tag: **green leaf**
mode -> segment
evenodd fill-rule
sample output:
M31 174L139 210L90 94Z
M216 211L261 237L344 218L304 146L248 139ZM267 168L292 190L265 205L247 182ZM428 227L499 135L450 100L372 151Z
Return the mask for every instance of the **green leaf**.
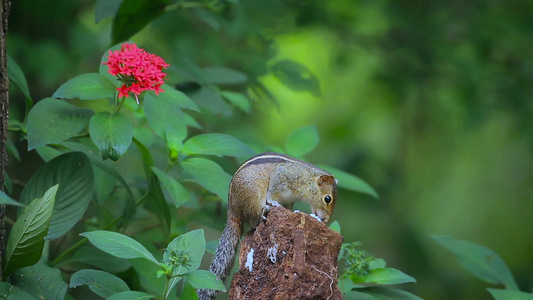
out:
M130 261L134 270L137 274L143 291L157 295L160 295L162 290L165 288L166 278L164 277L158 277L154 275L160 270L161 270L161 266L153 264L147 260L143 259L131 259Z
M147 203L148 207L153 211L160 217L162 217L163 224L166 224L166 228L169 229L171 221L170 210L162 192L159 181L157 177L151 168L154 167L154 162L151 155L149 151L143 144L138 141L134 139L136 145L141 153L142 158L143 162L143 166L150 193L150 199L151 201Z
M13 226L6 249L6 263L3 275L5 278L14 271L21 268L32 265L38 261L41 256L44 245L44 238L48 230L58 189L58 185L55 185L47 190L42 197L34 200L25 208L20 216Z
M212 113L217 115L230 116L232 113L232 108L227 102L223 100L219 91L215 87L211 86L201 86L203 87L191 94L192 99L199 105L208 111Z
M75 269L80 269L84 268L88 265L96 267L105 271L112 272L123 272L131 267L131 263L127 260L118 258L107 253L97 248L90 246L81 247L73 256L60 262L59 266L71 265L78 266L84 266Z
M283 60L274 64L271 68L274 76L282 83L289 88L293 90L298 92L303 91L308 91L317 97L321 96L320 83L317 77L305 66L293 61L287 60Z
M115 44L126 40L142 29L149 23L163 14L165 10L166 5L169 1L165 0L123 0L116 14L113 24L112 33L113 43Z
M454 254L463 268L485 282L496 284L503 284L507 289L518 290L518 287L508 267L499 255L493 251L485 247L466 241L455 239L451 237L443 235L431 235L435 240Z
M183 147L183 152L189 155L193 154L204 155L229 156L237 157L250 156L256 153L252 149L242 142L235 138L229 135L216 133L209 134L202 134L194 136L186 141Z
M114 256L127 259L138 258L142 258L150 261L159 266L158 262L152 254L143 246L135 240L125 235L116 232L100 230L82 233L81 236L87 237L92 244L98 248Z
M38 298L34 297L30 294L21 289L10 284L6 282L0 282L0 299L19 300L38 300Z
M147 300L151 299L156 298L156 297L150 294L142 292L136 291L126 291L118 293L112 295L105 300L140 300L147 299Z
M6 172L4 172L5 180L4 185L4 189L7 193L11 194L13 190L13 183L10 176L9 175L6 170ZM8 200L1 200L4 197L0 196L0 202L1 201L10 201ZM19 205L17 204L10 204L13 205ZM18 201L14 201L17 202L18 204ZM2 203L5 204L7 203ZM13 200L12 198L11 200ZM7 195L6 196L7 198Z
M100 112L92 117L89 124L90 135L93 142L97 145L104 160L110 158L114 161L116 161L124 154L131 144L133 132L131 123L127 116L121 113L112 114L108 112Z
M354 283L370 283L385 284L389 285L394 284L398 284L410 282L417 282L414 278L396 269L392 268L378 268L374 269L370 269L368 274L359 276L354 274L350 277Z
M209 191L215 194L227 203L227 199L229 190L229 186L232 177L227 173L216 163L210 160L202 158L191 158L180 163L188 174L192 175L196 182Z
M247 113L251 112L250 111L250 103L247 97L241 93L234 92L230 91L222 91L221 93L224 98L243 111Z
M163 186L169 193L176 207L178 209L181 205L189 200L190 196L189 190L180 182L155 167L151 168Z
M203 228L202 229L194 230L179 236L169 243L165 252L164 253L163 258L166 264L169 265L169 259L173 251L184 251L188 252L189 265L177 269L173 275L180 275L188 273L197 270L201 263L202 258L204 254L206 245Z
M85 269L77 272L72 275L70 281L69 288L75 288L82 285L87 285L95 293L99 296L105 298L109 297L114 294L125 291L129 291L128 285L121 279L107 272L98 270Z
M308 126L302 127L293 132L288 138L286 142L285 146L287 153L291 156L297 157L301 157L310 152L318 145L319 141L319 136L318 131L316 125L312 125Z
M80 108L62 101L51 98L45 98L34 105L29 113L27 122L28 142L28 150L31 150L42 145L61 142L77 134L88 125L90 117L95 113L90 109L84 108Z
M16 160L20 162L21 160L20 155L18 150L14 144L10 139L7 139L7 149L8 153L10 153Z
M422 300L422 298L410 293L400 290L386 287L377 286L373 287L358 288L354 291L349 292L345 298L346 299L362 299L385 300Z
M16 84L18 88L22 91L26 98L31 99L27 82L23 72L22 71L18 64L8 55L7 56L7 67L8 77L10 81Z
M495 300L533 300L533 294L531 293L526 293L521 291L515 290L511 290L495 289L489 288L487 289Z
M58 300L64 299L68 286L62 279L60 269L48 267L45 259L41 259L40 261L32 266L21 269L13 273L10 278L13 285L20 288L37 299Z
M190 127L196 128L202 130L203 128L191 115L184 113L183 114L185 118L186 125Z
M386 264L386 263L383 259L379 258L377 258L369 262L369 269L372 269L385 268Z
M154 95L156 94L150 91L150 95L157 97L159 102L164 102L171 101L179 105L179 107L186 109L194 110L199 112L200 110L196 103L190 99L187 95L180 91L179 91L167 84L164 84L160 87L165 91L158 94L160 95Z
M107 78L97 73L86 73L73 78L62 85L58 89L52 96L54 98L59 98L72 99L76 98L82 100L113 99L117 90L115 84Z
M159 97L146 93L144 101L144 108L147 120L151 128L154 132L165 140L169 148L174 149L181 148L182 141L184 140L187 135L187 131L185 118L181 110L180 102L175 98L170 98L164 101Z
M212 289L222 291L227 291L225 287L221 280L217 279L216 275L210 271L204 270L196 270L196 271L186 274L185 277L188 281L188 283L192 285L195 289Z
M71 229L81 218L85 212L91 199L94 185L94 177L92 167L90 162L86 155L80 152L69 152L61 155L51 160L41 167L32 177L25 187L21 195L20 202L27 204L32 200L41 195L52 186L59 184L53 214L48 233L45 239L50 240L60 237Z
M356 176L346 172L329 166L321 165L316 165L319 167L331 173L335 178L339 180L337 186L346 189L357 192L363 193L371 196L379 200L379 196L375 190L363 180Z
M338 221L333 221L335 222L332 222L329 226L330 229L334 231L339 233L339 234L341 233L341 229L340 225Z
M21 206L25 206L25 205L13 199L7 195L2 191L0 191L0 204L10 205Z
M109 17L114 17L118 10L122 1L123 0L98 0L95 6L95 23L99 23L102 20Z
M230 85L241 84L246 83L248 79L246 75L239 71L228 68L222 67L207 67L209 68L204 68L205 80L209 83L217 85Z

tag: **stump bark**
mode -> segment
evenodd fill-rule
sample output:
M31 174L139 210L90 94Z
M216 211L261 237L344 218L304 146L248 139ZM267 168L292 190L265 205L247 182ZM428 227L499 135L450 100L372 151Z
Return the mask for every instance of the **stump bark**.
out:
M343 239L340 234L330 229L323 223L304 213L291 211L281 207L275 207L270 210L267 217L267 221L260 224L255 231L247 233L241 244L239 255L239 272L234 275L231 285L229 299L330 299L342 299L342 295L337 286L337 260Z

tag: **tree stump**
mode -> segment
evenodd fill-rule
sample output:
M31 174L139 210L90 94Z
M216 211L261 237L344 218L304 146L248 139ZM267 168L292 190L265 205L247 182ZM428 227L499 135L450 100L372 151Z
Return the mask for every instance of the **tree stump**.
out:
M301 212L296 213L281 207L274 207L269 211L266 222L262 222L254 232L248 232L241 244L239 256L239 272L234 275L231 285L229 299L322 299L342 299L342 295L337 286L337 261L343 239L340 234L330 229L322 222L315 219L309 215Z

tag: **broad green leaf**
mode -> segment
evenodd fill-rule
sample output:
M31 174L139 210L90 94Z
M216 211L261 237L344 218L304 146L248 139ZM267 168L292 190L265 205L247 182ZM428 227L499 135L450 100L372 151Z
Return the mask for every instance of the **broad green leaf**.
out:
M82 233L81 236L87 237L92 244L103 251L120 258L130 259L135 258L142 258L150 261L157 265L158 265L158 261L154 257L147 249L138 242L130 237L116 232L100 230Z
M149 23L164 13L166 5L168 4L168 0L123 0L117 12L113 23L112 34L113 43L115 44L126 40L142 29ZM138 13L142 11L142 15Z
M25 206L25 205L13 199L7 195L2 191L0 191L0 204L10 205L21 206Z
M187 280L185 280L184 283L181 294L181 299L187 299L194 300L198 300L197 291L196 289L189 284Z
M503 284L507 289L518 290L518 287L509 269L501 257L493 251L485 247L466 241L455 239L451 237L443 235L431 235L435 240L454 254L463 268L485 282L496 284Z
M335 221L330 224L329 227L332 230L339 233L340 235L341 231L341 228L339 222L335 220Z
M21 289L10 284L6 282L0 282L0 299L19 300L37 300L39 299L35 297Z
M154 166L154 162L152 157L148 149L142 144L138 141L134 139L136 145L141 153L142 158L143 162L143 166L150 193L150 200L147 204L148 208L155 212L157 216L162 217L163 224L165 224L167 229L169 229L171 221L170 210L162 192L159 181L152 169Z
M94 266L105 271L112 272L121 272L125 271L131 267L131 264L128 260L115 257L99 249L94 247L86 246L87 247L82 247L71 257L65 260L61 261L60 266L70 265L79 266L88 266L86 265ZM82 269L82 267L78 267L77 269Z
M173 149L177 149L181 148L182 141L184 140L187 135L187 131L185 118L181 110L180 102L174 98L169 98L164 101L159 97L146 93L144 101L144 108L147 119L151 129L158 135L162 137L166 141L169 148Z
M51 268L47 266L45 258L41 260L32 266L21 269L15 272L11 276L11 283L15 286L23 290L37 299L58 300L64 300L68 286L62 279L60 270L56 268Z
M240 93L229 91L222 91L221 93L224 98L243 111L247 113L251 112L250 111L250 102L246 96Z
M386 263L383 259L379 258L377 258L369 262L369 269L372 269L385 268L386 264Z
M190 127L196 128L202 130L203 128L198 122L197 120L193 118L190 114L183 113L183 114L185 118L186 125Z
M161 270L161 266L153 264L147 260L143 259L131 259L130 261L134 270L138 275L140 283L142 290L155 295L160 295L162 290L165 288L166 278L163 276L158 278L155 274L160 270Z
M70 230L81 218L85 212L91 199L94 183L94 177L92 167L90 162L86 155L80 152L69 152L61 155L51 160L41 167L32 177L25 187L21 195L20 202L27 204L32 200L41 195L50 187L59 184L52 217L46 240L51 240L60 237Z
M133 194L129 185L122 176L109 161L103 161L98 154L98 150L87 146L88 145L76 142L62 142L61 145L65 146L75 151L79 151L84 153L88 156L90 161L93 166L95 166L101 170L114 177L121 183L126 192L126 196L124 199L125 203L123 209L122 227L128 225L133 219L135 215L136 211L136 204L134 200ZM81 142L84 139L80 139Z
M310 152L318 145L319 141L319 136L318 131L316 125L311 125L309 126L301 127L293 132L288 138L285 145L286 150L289 155L296 157L301 157Z
M417 282L414 278L396 269L392 268L377 268L375 269L371 269L368 274L360 276L354 274L350 277L354 283L365 283L388 284L398 284L410 282Z
M217 279L216 275L210 271L204 270L196 270L196 271L186 274L185 277L188 281L188 283L192 285L195 289L212 289L222 291L226 291L225 287L221 280Z
M377 286L373 287L358 288L354 291L349 292L344 299L358 299L387 300L422 300L422 298L408 292L396 289L386 287Z
M82 285L87 285L95 293L99 296L105 298L109 297L114 294L117 293L130 290L127 284L121 279L111 274L104 271L88 269L84 269L74 273L71 277L69 287L71 288L75 288Z
M95 23L99 23L102 20L109 17L114 17L118 10L122 1L123 0L98 0L95 6Z
M183 152L189 155L197 154L202 155L231 156L235 157L250 156L255 154L253 150L245 144L237 139L229 135L216 133L212 133L208 134L202 134L194 136L186 141L183 147Z
M90 117L95 113L90 109L84 108L80 108L62 101L51 98L45 98L34 105L29 113L27 122L28 142L28 150L31 150L42 145L61 142L77 134L88 125Z
M183 251L187 252L189 260L190 265L181 267L178 269L176 271L173 275L180 275L188 273L197 270L201 263L202 258L204 254L206 245L203 228L202 229L194 230L179 236L169 243L165 252L164 253L163 258L166 264L169 264L169 259L174 251Z
M31 99L29 91L27 82L23 72L22 71L18 64L8 55L7 56L7 67L8 77L10 81L16 84L18 88L22 91L26 98Z
M184 169L188 174L192 175L196 182L209 191L215 194L227 203L229 189L229 185L231 181L231 176L227 173L216 163L210 160L203 158L192 158L186 160L181 163Z
M177 103L181 108L194 110L195 111L200 111L196 103L191 100L187 95L180 91L179 91L167 84L164 84L160 87L165 91L158 94L160 95L155 95L155 93L150 92L150 95L157 97L160 102L167 101L171 101Z
M97 73L86 73L73 78L62 85L58 89L51 97L56 98L72 99L76 98L82 100L114 99L113 98L117 90L115 84L107 78Z
M221 97L220 92L211 86L203 86L201 89L191 94L192 99L200 106L204 109L212 113L217 115L230 116L232 113L232 109L230 105Z
M533 300L533 294L531 293L527 293L520 291L516 290L512 290L496 289L489 288L487 289L495 300Z
M123 291L125 292L116 293L105 299L108 300L147 300L156 298L156 297L150 294L142 292L136 291Z
M131 123L127 116L121 113L112 114L108 112L101 112L91 117L89 128L91 139L99 149L103 159L111 158L112 160L116 161L124 154L131 144L133 131Z
M209 83L217 85L230 85L241 84L246 83L248 79L246 75L239 71L228 68L222 67L207 67L209 68L204 68L205 80Z
M181 205L189 200L190 196L189 190L180 182L155 167L151 168L163 186L168 192L172 198L172 199L177 209L181 206Z
M306 67L296 62L288 60L283 60L274 64L271 68L274 76L282 83L289 88L293 90L298 92L303 91L308 91L317 97L321 96L320 83L317 77Z
M363 193L371 196L379 200L379 196L373 188L360 178L356 176L346 172L329 166L321 165L316 165L319 167L331 173L335 178L339 180L337 186L346 189L357 192Z
M6 263L3 275L6 277L14 271L21 268L35 264L41 256L44 245L44 238L48 230L58 189L58 185L55 185L47 190L42 197L34 200L25 208L13 226L6 248Z

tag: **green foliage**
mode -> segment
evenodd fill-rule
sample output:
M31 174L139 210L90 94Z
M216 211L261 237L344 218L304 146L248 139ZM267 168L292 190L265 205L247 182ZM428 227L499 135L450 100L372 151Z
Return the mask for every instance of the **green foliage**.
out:
M46 239L52 240L62 236L72 228L81 218L85 212L91 199L91 194L94 184L94 178L92 168L89 159L83 153L77 152L72 152L63 154L53 159L41 167L32 177L25 187L21 195L20 202L27 204L34 199L42 195L52 186L59 184L52 217Z
M13 273L10 277L12 285L26 292L31 295L36 299L43 299L60 300L65 298L68 286L62 279L60 269L47 267L45 259L42 259L32 266L20 269ZM26 299L33 299L31 298L23 298Z
M17 206L24 206L24 205L17 201L13 199L7 195L2 191L0 191L0 204L12 205Z
M132 126L130 121L124 114L118 113L112 114L108 112L101 112L91 117L89 128L91 139L98 148L103 159L111 158L111 160L117 161L126 151L130 146L132 139Z
M84 269L72 274L70 281L69 288L75 288L82 285L87 285L94 293L103 298L107 298L116 293L124 292L125 291L129 291L129 288L125 282L121 279L107 272L98 270Z
M375 258L362 248L362 243L358 242L353 242L350 244L343 244L342 250L343 254L340 258L344 258L346 263L346 268L340 279L339 284L341 289L345 295L345 299L422 299L407 292L382 286L371 286L375 284L380 285L392 285L413 282L417 282L414 278L396 269L387 267L384 260Z
M508 289L518 290L518 287L509 269L500 256L493 251L485 247L466 241L458 240L448 236L440 236L434 235L433 238L443 246L454 254L463 268L482 280L492 284L502 284Z
M51 98L47 98L38 102L29 112L27 125L28 137L28 150L47 144L58 143L68 139L74 136L87 126L91 117L94 113L91 109L80 108L65 102Z
M140 258L145 259L158 265L158 262L152 254L143 246L140 243L129 237L119 233L110 231L98 230L96 231L86 232L79 235L86 237L95 246L101 250L117 257L127 259Z
M109 99L113 98L116 91L116 86L107 78L97 73L88 73L77 76L60 86L57 91L53 94L52 98L60 98L71 99L76 98L82 100L95 100L109 98Z
M499 255L490 249L480 245L470 242L456 239L449 236L440 235L432 235L433 238L444 247L453 253L463 268L478 278L488 283L495 284L499 284L504 286L506 290L489 288L487 289L494 299L499 300L521 299L528 300L533 299L533 293L525 293L520 291L507 265Z
M301 157L313 150L317 146L319 142L319 136L318 131L316 125L312 125L310 126L302 127L293 132L288 138L286 142L285 146L287 153L291 156L297 157Z
M42 197L34 200L23 210L18 220L13 226L6 248L5 262L3 274L6 276L16 270L33 264L39 261L44 245L44 238L49 229L49 226L58 189L58 185L55 185L47 190Z

